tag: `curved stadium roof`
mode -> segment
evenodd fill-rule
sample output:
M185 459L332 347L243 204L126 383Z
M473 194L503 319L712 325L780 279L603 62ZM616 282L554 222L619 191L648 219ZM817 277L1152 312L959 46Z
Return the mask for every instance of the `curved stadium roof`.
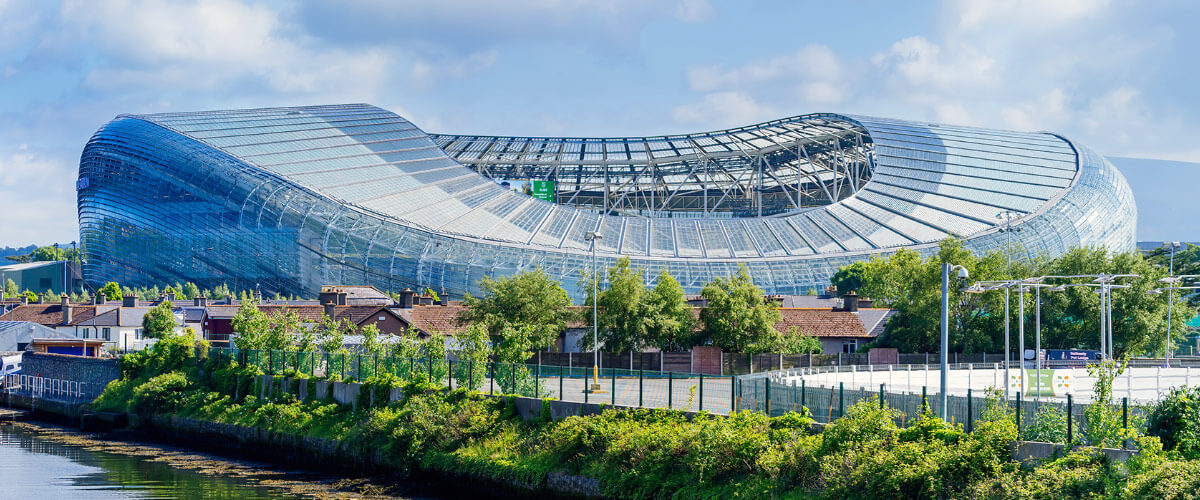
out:
M1132 249L1137 209L1123 177L1097 153L1054 134L1011 132L832 114L803 115L729 130L674 136L617 138L540 138L426 134L403 118L377 107L348 105L120 116L98 131L86 147L80 165L79 210L87 279L137 283L193 281L209 287L222 282L272 291L308 293L325 283L371 284L386 289L429 286L455 296L474 290L481 276L511 274L540 265L564 281L569 292L590 257L585 232L601 233L596 250L602 266L623 255L645 270L649 282L665 266L690 292L745 263L766 292L799 293L822 288L840 265L904 247L930 252L947 235L963 238L977 251L1009 245L1021 252L1054 256L1080 244ZM555 180L557 204L500 187L493 178ZM999 215L1008 213L1015 232L1000 232Z

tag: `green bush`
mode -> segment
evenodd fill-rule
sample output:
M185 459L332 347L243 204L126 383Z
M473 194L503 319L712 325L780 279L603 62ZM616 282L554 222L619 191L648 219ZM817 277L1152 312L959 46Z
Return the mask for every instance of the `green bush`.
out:
M1147 434L1160 437L1164 449L1176 451L1186 458L1193 460L1200 459L1200 387L1179 387L1171 390L1167 397L1152 408L1147 419Z
M190 388L190 383L182 372L171 372L153 377L133 389L129 405L130 411L139 416L148 416L152 414L171 414L181 407L183 393Z

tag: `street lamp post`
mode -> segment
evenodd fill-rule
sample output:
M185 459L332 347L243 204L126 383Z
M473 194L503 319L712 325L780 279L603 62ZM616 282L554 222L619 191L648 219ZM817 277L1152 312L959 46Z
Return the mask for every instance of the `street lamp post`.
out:
M967 279L970 275L965 267L948 263L943 263L942 276L941 342L940 360L941 404L941 415L944 420L948 415L948 360L949 338L948 332L949 286L949 277L953 271L957 270L959 279Z
M1168 288L1168 300L1167 331L1164 343L1164 363L1169 364L1170 350L1170 338L1172 326L1173 288ZM1169 272L1168 276L1173 277L1173 263L1176 249L1180 246L1179 242L1166 243L1170 248Z
M598 313L598 274L596 258L596 240L602 239L602 235L594 231L588 231L585 235L585 239L590 242L592 261L593 294L592 298L593 304L593 354L594 360L593 369L594 381L591 387L591 392L599 392L601 389L598 379L598 354L599 350L598 337L598 325L597 321Z
M1159 282L1167 284L1168 286L1149 291L1147 294L1158 294L1165 290L1168 292L1168 308L1167 331L1164 341L1164 359L1165 363L1169 363L1170 349L1170 341L1172 328L1172 318L1171 314L1173 302L1173 292L1175 289L1188 290L1200 288L1200 287L1182 287L1176 286L1184 280L1200 278L1200 275L1184 275L1174 276L1173 272L1169 272L1169 276L1158 280Z

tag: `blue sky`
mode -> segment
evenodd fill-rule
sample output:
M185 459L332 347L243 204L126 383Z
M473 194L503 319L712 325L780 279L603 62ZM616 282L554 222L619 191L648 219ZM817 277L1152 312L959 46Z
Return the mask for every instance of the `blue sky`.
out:
M77 236L73 186L79 151L93 132L116 114L353 102L368 102L398 112L430 132L589 136L666 134L716 129L809 112L843 112L1009 129L1057 131L1112 156L1200 162L1200 111L1194 89L1198 74L1200 2L1066 0L1056 1L840 2L676 0L491 0L294 2L125 0L64 2L0 0L0 207L0 246L74 240ZM1141 239L1200 239L1200 227L1181 225L1200 205L1173 173L1200 186L1200 167L1189 163L1154 163L1167 176L1128 171L1141 205L1169 208L1143 215Z

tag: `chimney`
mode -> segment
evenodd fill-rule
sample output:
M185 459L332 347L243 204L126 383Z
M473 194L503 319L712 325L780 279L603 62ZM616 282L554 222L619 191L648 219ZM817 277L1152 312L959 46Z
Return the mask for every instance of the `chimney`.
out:
M28 295L24 294L21 294L21 304L25 305L29 305L29 300Z
M332 301L328 301L323 304L324 308L324 314L331 319L333 319L335 312L335 306Z
M44 302L44 295L42 294L37 294L36 304L43 304Z
M136 307L137 296L130 295L128 296L124 296L123 299L122 307Z
M176 300L176 294L174 290L171 290L166 293L166 298L167 300L172 302L173 304Z
M873 300L867 297L860 297L858 300L858 304L859 308L873 308Z
M405 288L400 294L400 302L399 307L404 308L412 308L414 300L414 293L410 288Z
M857 312L859 308L859 302L858 297L854 291L851 291L844 296L843 297L843 310L850 312Z
M60 301L60 305L62 313L62 324L67 325L71 324L72 318L72 314L71 305L69 302L69 298L65 293L61 295Z
M100 305L105 304L106 300L106 294L98 291L93 298L94 305Z

